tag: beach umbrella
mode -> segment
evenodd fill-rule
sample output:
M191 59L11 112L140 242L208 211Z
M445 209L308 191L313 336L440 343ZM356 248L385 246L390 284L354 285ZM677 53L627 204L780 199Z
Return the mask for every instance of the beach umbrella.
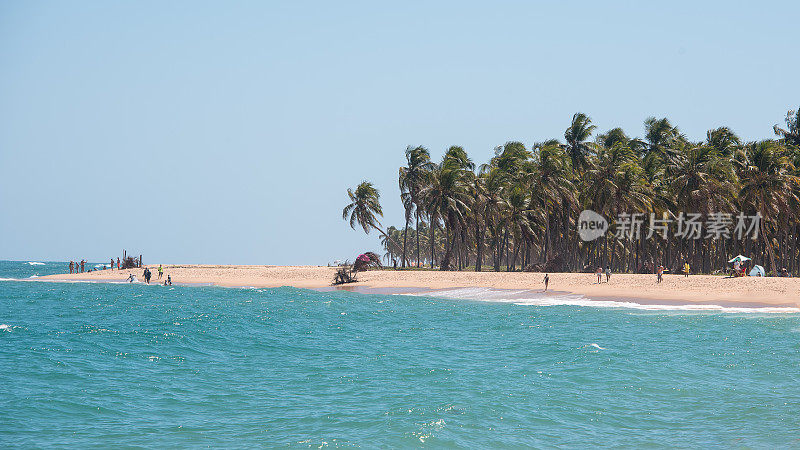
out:
M737 255L737 256L730 260L729 259L729 263L734 263L738 261L739 262L749 261L752 259L742 255Z
M754 276L765 277L765 271L763 267L759 265L755 265L751 271L750 270L749 276Z

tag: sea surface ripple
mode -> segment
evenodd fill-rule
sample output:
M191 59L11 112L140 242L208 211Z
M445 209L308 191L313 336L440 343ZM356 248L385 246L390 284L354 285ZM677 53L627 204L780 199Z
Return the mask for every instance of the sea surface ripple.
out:
M531 446L728 447L800 447L800 316L796 314L741 314L676 311L650 311L569 305L547 306L396 295L369 295L284 288L252 289L85 283L51 283L4 280L0 288L0 444L16 447L153 447L352 446L371 447L446 446L478 448ZM9 273L46 270L47 265L0 262L0 278L23 278Z

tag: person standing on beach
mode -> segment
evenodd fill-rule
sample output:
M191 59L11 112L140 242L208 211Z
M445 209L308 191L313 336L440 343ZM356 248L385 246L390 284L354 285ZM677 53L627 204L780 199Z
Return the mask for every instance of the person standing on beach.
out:
M690 266L687 259L684 265L684 269L685 277L688 277L690 272Z
M549 274L546 274L543 281L545 285L545 289L543 290L546 292L548 288L549 282Z
M596 271L597 278L597 282L599 285L602 281L602 277L603 271L602 267L598 267Z
M120 267L120 260L118 256L117 261L117 268L119 271Z
M110 264L109 269L113 270L114 266L114 258L112 257L110 261Z
M611 270L610 265L607 265L605 271L607 284L609 282L611 274Z
M657 269L657 283L661 283L663 280L663 273L664 269L662 265L659 265Z
M71 275L73 272L74 267L74 263L75 262L71 261L69 263L69 269Z
M160 280L162 278L163 274L163 269L161 264L159 264L158 271L158 279Z
M80 265L80 272L83 273L85 268L84 266L85 264L85 260L81 260Z

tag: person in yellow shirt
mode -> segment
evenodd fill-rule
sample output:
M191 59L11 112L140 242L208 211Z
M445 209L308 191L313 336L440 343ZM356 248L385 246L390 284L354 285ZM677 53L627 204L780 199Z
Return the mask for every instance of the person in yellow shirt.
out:
M687 260L684 265L684 271L685 277L688 277L690 272L690 266Z

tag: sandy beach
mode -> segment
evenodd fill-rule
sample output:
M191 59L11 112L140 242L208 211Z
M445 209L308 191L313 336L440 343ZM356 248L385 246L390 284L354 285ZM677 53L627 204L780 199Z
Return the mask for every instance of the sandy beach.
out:
M800 278L760 278L754 277L734 278L706 275L693 275L687 278L681 275L665 275L663 283L657 285L655 274L613 274L609 283L596 284L596 275L589 273L550 273L550 290L556 293L581 294L592 300L636 300L650 303L739 305L744 306L783 306L800 307ZM340 288L357 291L381 290L394 293L435 291L441 289L476 287L539 291L543 289L543 274L523 272L462 272L374 270L358 274L358 282ZM176 284L210 284L228 287L270 287L291 286L300 288L319 289L330 288L335 268L319 266L248 266L226 265L164 265L164 279L168 273ZM119 271L115 269L76 274L61 274L41 277L42 280L125 281L131 272L141 280L142 269ZM158 284L156 266L150 265L154 282Z

